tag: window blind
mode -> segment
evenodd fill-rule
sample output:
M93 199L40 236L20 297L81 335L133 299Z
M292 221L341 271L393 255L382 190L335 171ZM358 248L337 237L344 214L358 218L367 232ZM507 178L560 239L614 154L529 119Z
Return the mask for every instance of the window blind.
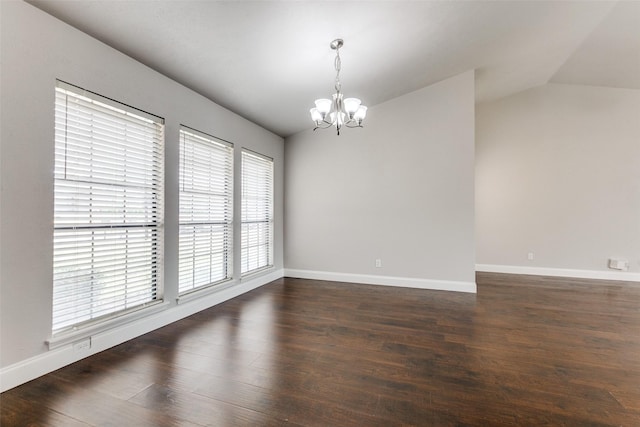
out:
M233 208L233 148L231 144L202 133L183 127L180 131L180 162L179 183L180 187L179 236L179 293L183 293L206 286L215 284L230 278L232 274Z
M53 330L54 334L87 322L121 314L161 299L162 228L163 214L163 120L151 115L64 83L57 82L55 94L55 165L54 171Z
M245 274L273 265L273 160L249 151L242 151L242 210L241 219L242 223L241 236L241 273Z

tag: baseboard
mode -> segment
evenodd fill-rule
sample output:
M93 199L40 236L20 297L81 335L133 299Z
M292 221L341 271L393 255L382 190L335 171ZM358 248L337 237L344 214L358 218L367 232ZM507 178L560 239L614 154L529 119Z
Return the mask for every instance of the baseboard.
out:
M36 378L92 355L169 324L262 286L284 276L284 270L280 269L261 276L252 278L204 297L173 306L165 310L92 336L90 348L74 349L73 342L65 345L0 369L0 393Z
M285 277L300 278L355 283L378 285L402 287L462 292L473 293L477 293L476 282L471 282L412 278L372 275L330 272L294 269L285 269L284 273Z
M476 271L485 272L516 274L544 276L565 277L606 280L627 281L640 281L640 273L616 271L585 270L539 267L517 266L482 264L476 264Z

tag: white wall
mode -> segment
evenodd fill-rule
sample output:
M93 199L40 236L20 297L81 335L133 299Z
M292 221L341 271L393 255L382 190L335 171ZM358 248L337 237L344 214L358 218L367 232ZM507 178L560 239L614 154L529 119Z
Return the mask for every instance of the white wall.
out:
M502 99L477 106L476 125L476 225L477 259L481 269L553 274L556 270L569 276L604 277L639 280L640 264L640 91L636 90L556 84L548 84ZM627 274L607 270L607 259L613 256L628 258L631 265ZM534 260L528 260L528 252L534 253Z
M363 129L346 129L338 136L331 130L306 131L286 139L285 194L285 263L287 275L458 290L475 291L474 255L474 76L471 71L370 108ZM382 260L382 268L375 268L375 259Z
M1 1L1 124L0 313L0 361L3 389L87 355L71 353L69 346L51 352L45 344L51 333L52 277L54 108L54 90L57 78L165 118L166 152L165 293L169 309L117 331L93 337L92 353L189 314L282 275L283 263L283 140L90 37L23 2ZM178 134L180 123L235 143L236 152L236 172L239 172L240 149L246 147L275 159L275 268L263 277L241 283L237 279L235 288L195 302L176 305L177 288ZM236 216L239 215L240 185L236 178ZM239 243L236 235L235 257L239 259ZM239 262L234 276L239 277Z

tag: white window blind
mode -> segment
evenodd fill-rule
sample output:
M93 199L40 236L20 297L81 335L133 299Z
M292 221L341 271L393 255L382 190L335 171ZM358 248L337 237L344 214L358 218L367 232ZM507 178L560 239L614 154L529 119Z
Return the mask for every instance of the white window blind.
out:
M202 133L183 127L180 131L180 162L179 183L180 187L179 240L179 293L183 293L206 286L215 284L230 278L232 274L233 206L233 148L231 144Z
M162 119L58 81L55 100L55 131L53 287L53 330L54 334L87 322L125 313L161 299L162 228L163 214L163 139L164 125Z
M273 160L249 151L242 151L242 211L241 218L242 222L241 239L241 273L245 274L273 265Z

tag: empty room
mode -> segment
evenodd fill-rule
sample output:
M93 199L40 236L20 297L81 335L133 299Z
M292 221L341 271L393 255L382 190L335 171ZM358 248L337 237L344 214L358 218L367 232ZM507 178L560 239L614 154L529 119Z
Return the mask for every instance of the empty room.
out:
M640 426L640 1L403 1L0 0L0 426Z

